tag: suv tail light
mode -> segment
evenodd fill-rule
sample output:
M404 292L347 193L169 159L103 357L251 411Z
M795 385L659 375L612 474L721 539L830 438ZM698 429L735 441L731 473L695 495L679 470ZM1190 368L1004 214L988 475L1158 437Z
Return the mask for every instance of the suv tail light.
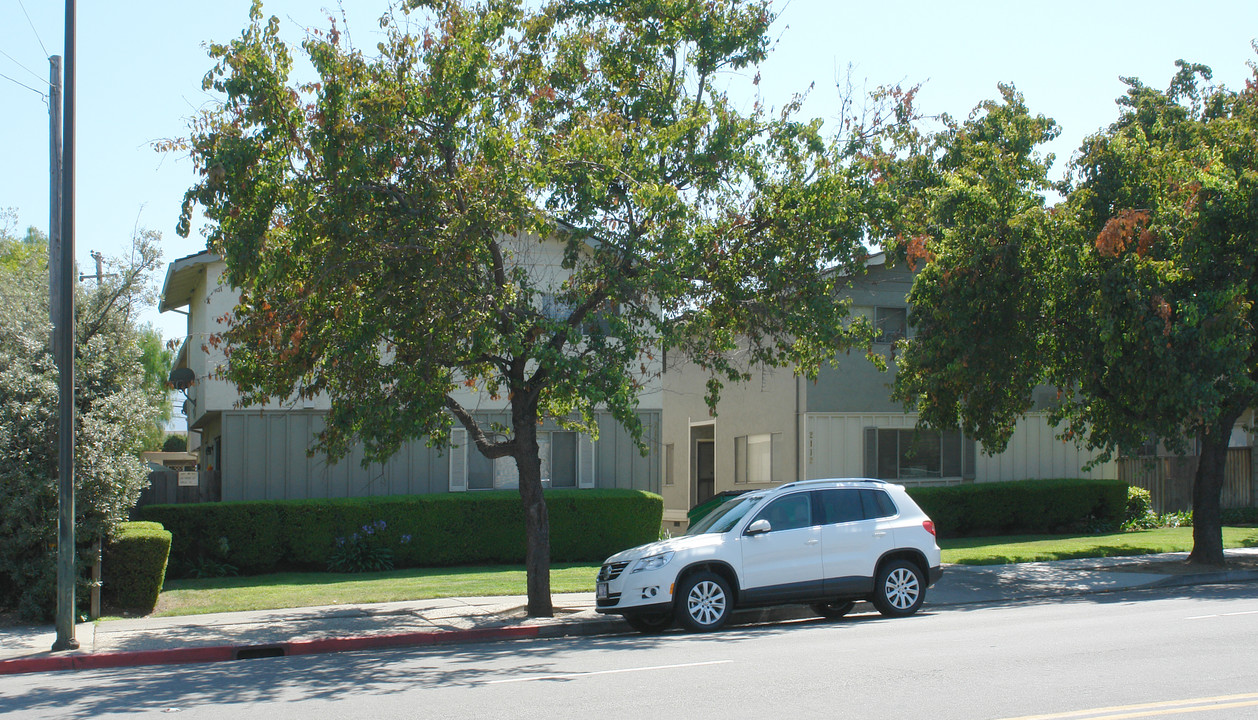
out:
M937 535L936 534L936 530L933 521L928 519L923 521L922 525L925 530L933 536Z

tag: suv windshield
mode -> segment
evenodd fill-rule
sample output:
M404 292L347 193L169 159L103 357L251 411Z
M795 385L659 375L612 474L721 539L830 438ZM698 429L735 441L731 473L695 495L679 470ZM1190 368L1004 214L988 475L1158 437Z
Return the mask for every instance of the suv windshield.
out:
M695 535L709 533L722 533L728 531L755 506L764 497L763 493L742 495L728 500L715 508L687 530L686 535Z

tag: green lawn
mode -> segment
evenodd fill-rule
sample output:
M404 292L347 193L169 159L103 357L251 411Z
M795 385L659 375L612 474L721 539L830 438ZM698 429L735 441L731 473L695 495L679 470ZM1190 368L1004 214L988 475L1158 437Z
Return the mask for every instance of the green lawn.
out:
M1127 556L1171 552L1189 552L1192 548L1192 528L1184 527L1095 535L1069 536L1014 536L944 540L940 541L944 563L978 565L986 565L1093 557ZM1224 527L1223 532L1224 546L1229 548L1258 546L1258 528Z
M298 572L242 577L166 580L154 616L184 615L324 605L370 603L449 597L466 597L526 594L526 572L519 566L484 566L453 568L418 568L375 573L347 574L319 572ZM593 591L598 564L558 564L551 567L551 588L554 593Z
M154 615L167 616L324 605L369 603L449 597L525 595L525 570L516 566L458 568L424 568L365 574L289 573L231 578L167 580ZM1014 536L941 541L944 562L963 564L999 564L1085 557L1097 557L1187 551L1192 547L1191 527L1098 535L1072 536ZM551 574L552 592L593 592L597 564L567 564L553 566ZM1258 528L1224 528L1225 547L1258 547Z

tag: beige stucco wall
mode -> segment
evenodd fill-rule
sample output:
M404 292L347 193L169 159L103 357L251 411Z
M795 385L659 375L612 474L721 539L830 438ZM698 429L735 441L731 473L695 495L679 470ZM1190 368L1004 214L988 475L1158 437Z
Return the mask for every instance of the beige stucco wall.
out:
M735 483L735 437L772 434L772 476L774 483L797 480L798 458L798 434L794 428L798 415L797 378L786 369L754 368L750 382L726 386L713 415L704 400L707 375L684 362L671 363L663 378L664 463L668 463L668 445L672 446L672 468L665 467L663 492L666 530L684 530L686 512L696 504L694 444L691 440L691 427L711 425L714 443L715 476L714 493L728 490L767 487L769 483ZM666 484L671 474L673 484Z

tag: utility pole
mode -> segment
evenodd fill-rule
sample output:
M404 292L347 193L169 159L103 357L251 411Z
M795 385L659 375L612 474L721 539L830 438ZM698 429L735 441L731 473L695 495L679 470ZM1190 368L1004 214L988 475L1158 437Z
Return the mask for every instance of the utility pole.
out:
M55 328L60 322L60 296L61 216L62 149L61 134L62 112L62 56L53 56L49 58L50 64L50 91L49 95L50 135L50 199L49 256L50 321ZM56 355L57 334L54 329L51 344Z
M98 251L91 251L89 254L95 262L96 274L94 275L79 274L78 279L81 282L85 280L95 280L99 288L102 280L107 277L117 277L116 273L106 274L103 271L103 262L104 258L103 254Z
M59 314L55 330L57 337L55 347L59 362L59 498L56 623L56 640L51 649L55 651L73 650L80 646L75 636L76 607L75 588L77 578L75 536L75 476L74 469L75 447L74 363L75 349L74 327L75 169L76 0L66 0L65 21L65 46L62 173L61 254L59 266Z

